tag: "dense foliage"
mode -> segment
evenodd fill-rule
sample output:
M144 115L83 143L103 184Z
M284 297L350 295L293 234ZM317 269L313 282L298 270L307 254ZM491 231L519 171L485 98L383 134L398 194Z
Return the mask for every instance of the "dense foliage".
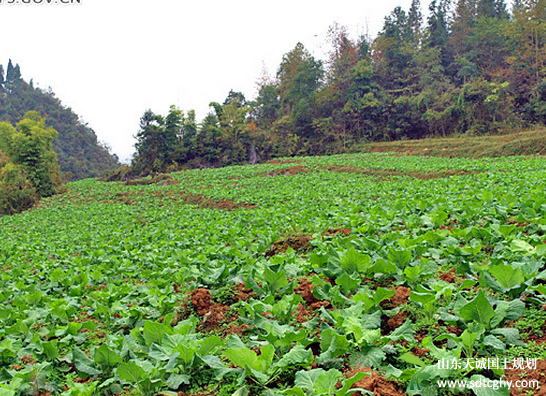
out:
M105 183L90 179L67 184L68 191L43 200L37 208L15 217L0 217L0 395L9 396L50 394L68 396L130 394L137 395L352 395L351 386L364 387L380 396L410 394L473 395L473 390L438 389L438 379L536 379L546 388L545 366L546 274L546 166L544 157L517 157L473 160L403 156L392 154L356 154L302 158L257 165L193 170L123 183ZM463 367L466 360L498 357L512 361L513 357L542 358L537 369ZM475 395L508 396L508 389L479 389ZM443 369L437 365L440 359L460 361L463 366ZM536 394L537 388L514 389L512 395Z
M186 120L180 110L172 109L170 115L180 122L171 123L171 129L156 120L155 127L143 125L137 147L138 167L150 170L165 169L172 165L213 166L299 154L318 154L342 152L363 141L393 140L460 134L479 135L514 129L546 121L546 5L543 1L515 0L510 13L504 0L432 0L426 21L422 15L419 0L414 0L408 12L397 6L385 19L384 27L373 41L365 37L353 41L344 26L333 25L329 32L330 55L325 62L318 60L301 44L285 54L274 78L264 75L259 82L259 92L255 101L247 102L242 94L231 91L223 104L211 103L212 111L197 129L193 114ZM149 138L153 128L160 130L165 139L153 149L146 146L156 140ZM165 148L168 143L170 156L159 155Z
M17 213L30 208L37 202L40 197L47 197L55 194L61 183L61 174L56 155L52 148L52 144L58 133L53 128L45 126L45 121L38 112L28 111L21 121L14 127L9 123L0 121L0 215Z
M32 79L29 84L22 79L19 65L13 66L10 59L4 76L4 67L0 64L0 120L14 124L20 121L26 112L31 110L40 112L46 120L46 125L55 129L59 134L58 138L53 142L53 148L58 157L58 161L62 171L68 174L69 178L80 179L101 176L104 171L117 167L119 162L117 157L109 152L107 148L99 143L94 131L86 125L82 123L78 116L69 108L64 107L51 91L46 91L33 86Z

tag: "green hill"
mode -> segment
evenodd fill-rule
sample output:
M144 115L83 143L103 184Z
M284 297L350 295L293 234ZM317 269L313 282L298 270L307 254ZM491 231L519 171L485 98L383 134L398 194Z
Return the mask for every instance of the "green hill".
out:
M115 154L110 153L108 149L100 144L94 131L80 121L78 116L69 108L63 106L60 100L52 93L33 86L32 81L28 83L22 79L19 65L13 66L10 60L5 77L2 65L0 65L0 121L7 121L14 124L21 120L26 112L30 110L38 111L46 120L46 124L59 132L59 137L54 141L53 148L57 154L60 167L63 172L70 172L74 180L100 176L105 171L119 166L119 160Z

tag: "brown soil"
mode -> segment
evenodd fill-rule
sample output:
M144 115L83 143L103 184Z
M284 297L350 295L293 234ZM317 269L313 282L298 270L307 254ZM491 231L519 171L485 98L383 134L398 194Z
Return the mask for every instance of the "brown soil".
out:
M205 330L210 330L218 328L226 319L225 313L230 309L229 306L221 304L215 304L210 307L210 309L203 317L203 326Z
M311 171L304 165L297 165L299 166L294 166L287 168L280 169L274 170L260 174L259 176L264 177L288 176L290 176L302 173L307 173Z
M410 295L411 290L403 286L399 286L395 288L390 288L390 290L395 290L395 295L388 299L381 302L381 306L385 309L391 309L407 303Z
M310 282L308 278L302 278L298 286L294 288L294 292L301 296L307 304L311 305L319 302L319 300L313 295L312 291L315 285Z
M356 368L346 373L346 377L349 378L353 376L359 371L371 374L353 384L352 388L361 388L373 392L373 396L404 396L404 394L393 381L387 381L384 375L379 375L369 368ZM359 391L353 393L352 396L359 396L363 394Z
M310 304L310 309L313 310L317 310L321 308L322 307L326 308L330 308L331 306L330 302L325 300L321 301L319 301L315 303Z
M430 350L417 346L413 348L412 347L411 352L412 354L420 358L424 357L427 353L430 353Z
M306 308L304 304L300 303L299 302L298 307L296 313L296 319L298 323L302 323L306 322L311 318L313 314L312 310Z
M236 301L247 301L251 298L256 296L252 289L245 289L245 283L241 283L236 286L236 293L235 297Z
M274 159L266 162L266 164L285 164L296 163L300 163L303 161L301 160L292 159L282 160Z
M444 273L439 276L440 279L448 283L456 283L455 274L455 269L452 269L451 271Z
M392 317L393 318L388 319L387 324L387 329L389 332L394 330L402 325L406 320L408 316L409 315L405 312L399 312Z
M192 291L191 296L191 301L194 308L196 312L199 316L203 316L210 310L211 306L211 296L210 291L204 288L200 288Z
M428 336L428 330L424 329L420 329L415 335L415 339L420 342L426 337ZM447 343L447 340L445 340L445 343Z
M330 302L325 300L323 301L318 300L312 293L314 286L307 277L300 280L299 285L294 288L294 292L302 297L306 304L299 303L297 311L295 313L296 319L299 323L303 323L307 321L316 314L316 311L323 307L327 308L331 307Z
M387 178L390 176L407 176L423 180L445 178L457 175L464 175L482 173L479 171L470 171L459 169L449 169L434 171L415 171L411 170L403 171L388 169L358 168L351 165L347 166L337 165L329 165L325 167L329 171L341 173L351 173L362 174L368 176L378 176L378 181L387 180L393 180Z
M448 332L451 333L455 334L457 337L459 336L464 332L459 327L455 326L448 326L447 329Z
M335 229L330 228L322 235L327 236L334 236L340 234L347 236L351 234L351 230L350 229L342 228L333 228Z
M304 252L310 249L309 243L312 239L311 237L303 235L299 235L297 236L292 236L276 241L265 253L265 257L271 257L281 253L285 252L290 248L294 249L297 252Z
M146 179L148 178L142 179L130 179L125 182L125 185L129 186L138 185L149 185L153 184L168 185L178 184L180 181L173 180L171 176L165 174L161 174L152 178Z
M545 325L542 329L542 331L543 335L541 336L537 334L529 334L528 337L525 338L526 341L532 341L538 344L542 344L546 342L546 327Z
M507 381L511 381L514 383L517 381L527 381L538 381L539 385L538 387L528 388L518 388L512 385L510 392L510 396L524 396L528 395L527 391L531 391L534 396L546 396L546 376L544 375L546 372L546 360L537 360L536 369L527 368L523 369L517 368L519 369L510 368L506 370L503 379Z
M250 326L244 323L240 325L233 324L227 329L226 333L227 335L231 335L236 334L240 336L250 331Z

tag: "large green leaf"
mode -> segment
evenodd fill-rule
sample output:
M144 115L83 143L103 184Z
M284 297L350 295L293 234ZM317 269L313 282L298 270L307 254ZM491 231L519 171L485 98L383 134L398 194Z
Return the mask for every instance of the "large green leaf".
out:
M297 366L307 366L312 364L313 357L311 349L306 349L302 344L298 343L295 347L291 349L288 353L282 356L280 360L275 363L275 366L282 368Z
M116 353L111 350L106 344L102 344L99 348L96 349L93 358L96 364L100 366L104 366L113 367L118 364L122 362L122 358Z
M96 368L92 359L90 358L82 351L76 346L73 351L74 363L77 370L84 373L93 376L98 375L102 372Z
M145 370L139 365L134 362L130 362L128 363L123 363L118 367L116 371L120 378L122 380L126 381L130 383L135 384L139 383L143 379L147 378Z
M279 290L288 285L288 281L286 275L282 270L277 272L273 272L273 271L266 267L263 272L263 277L265 281L268 285L271 292L275 292L275 291Z
M369 255L358 252L354 247L350 247L347 251L344 256L341 263L343 269L351 274L355 273L359 273L363 274L367 272L368 268L372 265L372 261Z
M495 312L491 304L487 299L484 294L482 290L479 290L477 296L466 304L460 308L460 316L467 322L475 321L484 325L488 325L495 314Z
M395 264L396 264L397 267L402 269L406 267L410 262L412 258L411 252L407 250L396 250L392 248L391 248L388 253L388 259Z
M161 345L164 334L172 334L173 332L170 327L158 322L146 321L144 324L143 332L142 334L145 339L146 345L150 346L153 343L157 343L155 344Z
M506 291L518 286L525 281L524 273L521 269L512 267L513 266L501 264L493 267L489 269L489 273L494 276L497 281Z

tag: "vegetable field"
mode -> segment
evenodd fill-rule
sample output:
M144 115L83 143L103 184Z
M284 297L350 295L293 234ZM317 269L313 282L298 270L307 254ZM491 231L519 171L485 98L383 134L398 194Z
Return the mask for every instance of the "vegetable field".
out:
M538 395L546 391L546 325L546 160L542 157L516 157L478 160L405 156L378 153L291 159L260 165L186 171L128 183L85 180L68 184L64 193L42 201L37 208L19 215L0 217L0 396L31 395L299 395L452 395L509 395L509 388L440 389L439 380L535 379L541 385L530 389L511 387L512 395ZM512 363L495 367L472 364L485 360ZM518 367L511 362L534 360L537 367ZM439 362L461 362L442 367Z

